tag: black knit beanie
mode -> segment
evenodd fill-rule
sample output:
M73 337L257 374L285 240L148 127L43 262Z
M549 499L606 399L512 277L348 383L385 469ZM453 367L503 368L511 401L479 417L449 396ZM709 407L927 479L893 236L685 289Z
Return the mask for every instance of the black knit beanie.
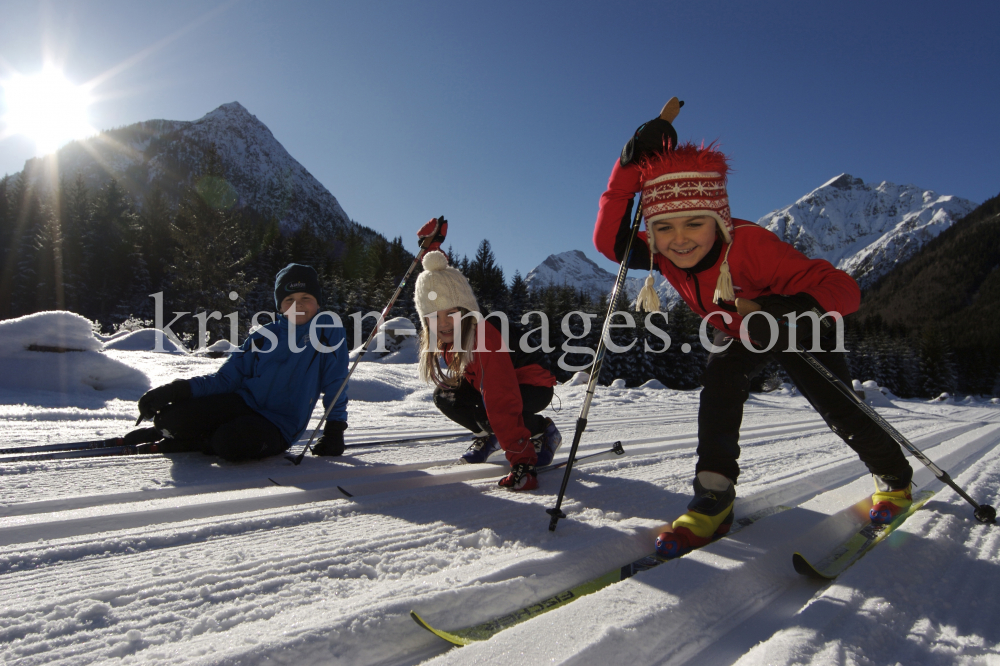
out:
M315 297L321 308L323 304L323 296L322 289L317 272L310 266L291 263L277 273L275 280L274 296L276 308L280 313L281 307L281 302L290 295L299 292L305 292Z

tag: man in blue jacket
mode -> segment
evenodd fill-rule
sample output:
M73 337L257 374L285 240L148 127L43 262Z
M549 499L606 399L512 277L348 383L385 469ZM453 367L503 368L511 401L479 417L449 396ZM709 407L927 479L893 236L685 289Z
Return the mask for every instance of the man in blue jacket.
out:
M163 451L200 450L232 461L261 458L282 453L304 433L320 393L327 408L347 374L348 351L343 327L316 326L310 337L310 324L322 304L322 291L317 272L310 266L290 263L276 275L274 295L279 314L277 320L253 332L214 374L177 381L150 390L137 401L141 419L152 419L155 429L134 432L145 440L167 438L161 443ZM315 455L341 455L345 449L343 433L347 426L347 393L346 389L330 412L322 435L312 447Z

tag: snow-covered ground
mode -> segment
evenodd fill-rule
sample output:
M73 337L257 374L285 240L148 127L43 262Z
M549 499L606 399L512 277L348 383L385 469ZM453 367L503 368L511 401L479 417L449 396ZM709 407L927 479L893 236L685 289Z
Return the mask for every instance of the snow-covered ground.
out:
M860 523L856 505L873 491L862 464L793 390L751 396L744 421L738 516L772 504L792 507L693 554L618 583L468 647L454 648L412 622L411 608L440 629L458 629L513 611L650 553L658 529L685 509L693 473L698 393L652 388L598 388L581 453L599 452L621 439L627 454L576 467L563 508L570 515L551 533L546 509L554 504L562 472L542 475L540 491L519 495L498 489L501 456L482 466L453 466L468 438L437 412L412 363L362 363L354 376L348 442L354 443L454 433L453 438L351 447L342 459L308 457L297 468L282 457L233 465L197 453L43 461L0 462L0 662L6 665L116 663L199 664L538 664L1000 664L1000 527L978 524L967 504L914 461L919 486L940 491L881 546L830 584L819 584L793 572L791 553L822 554ZM81 352L20 352L0 360L0 447L115 437L131 429L144 382L132 380L68 392L44 388L44 376L74 353L100 355L118 377L124 365L148 377L149 386L213 371L222 359L113 349ZM1000 405L975 399L956 402L894 401L878 410L979 501L997 504L1000 477ZM556 459L564 460L586 386L564 385L549 412L568 441ZM22 376L7 377L8 361ZM347 500L337 484L356 495Z

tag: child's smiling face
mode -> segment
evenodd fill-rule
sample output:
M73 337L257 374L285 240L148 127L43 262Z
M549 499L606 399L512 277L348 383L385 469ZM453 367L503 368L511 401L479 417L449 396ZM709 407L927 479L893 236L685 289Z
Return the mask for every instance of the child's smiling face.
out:
M318 313L319 305L315 297L305 292L297 292L288 296L282 301L280 306L283 314L291 320L290 311L293 306L295 310L294 322L297 326L306 324Z
M455 321L460 318L451 316L460 313L459 308L450 308L452 309L438 311L428 317L429 325L435 329L437 340L449 344L454 344L454 337Z
M676 266L683 269L692 268L705 257L714 245L716 238L716 221L711 216L693 216L659 220L652 223L656 250L665 256Z

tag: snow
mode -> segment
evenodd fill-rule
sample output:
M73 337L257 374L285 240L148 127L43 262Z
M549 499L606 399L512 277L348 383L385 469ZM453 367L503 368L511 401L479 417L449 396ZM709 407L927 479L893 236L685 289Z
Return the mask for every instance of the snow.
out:
M383 323L372 340L360 362L376 362L384 364L412 364L417 362L419 357L419 335L414 324L409 320L403 317L397 317ZM349 358L352 363L359 355L361 347L350 352Z
M889 400L878 385L872 380L863 382L862 387L864 394L864 399L866 403L873 407L894 407L893 403Z
M811 258L825 259L855 277L863 287L869 286L900 263L912 257L922 246L976 208L975 202L909 185L900 186L886 181L874 186L847 174L841 174L791 204L775 210L760 218L757 224L770 230ZM585 291L595 298L611 293L616 276L600 267L578 249L551 255L526 275L526 282L532 287L568 285ZM681 298L661 274L654 272L655 288L660 297L663 309L669 311ZM644 275L626 279L626 291L633 304L646 279Z
M94 335L92 323L84 317L68 312L58 312L42 312L10 320L0 321L0 354L6 355L26 351L32 346L45 346L78 351L99 351L103 345Z
M567 285L586 292L594 299L611 295L617 276L602 268L579 250L572 250L551 255L527 274L525 280L530 288ZM661 305L664 310L668 310L681 299L679 295L660 272L654 272L654 288L661 300ZM647 273L639 277L627 277L625 281L625 293L633 306L637 297L645 282Z
M770 230L811 258L825 258L837 267L850 273L864 287L869 286L896 266L913 256L922 246L976 208L975 202L909 185L897 185L886 181L874 186L848 174L841 174L789 205L771 212L759 219L756 223Z
M657 531L687 506L697 443L698 394L645 385L633 389L597 387L580 453L598 453L620 439L627 454L575 465L557 531L547 529L562 471L541 475L539 491L519 495L496 488L504 462L452 466L470 439L434 408L431 389L419 382L413 363L363 363L352 378L347 437L349 455L336 459L311 457L296 467L282 457L236 464L197 454L26 461L0 453L0 662L12 666L43 664L503 664L1000 664L1000 527L978 524L969 505L913 460L918 487L938 493L885 542L830 584L811 582L792 571L790 553L822 554L860 524L859 510L873 486L863 466L795 390L751 395L744 418L738 516L773 504L790 507L703 549L508 629L484 642L456 649L417 626L407 615L412 609L440 628L457 629L521 608L648 554ZM51 345L50 327L7 321L22 346L0 354L3 381L9 381L8 364L26 354L41 359L34 385L0 389L0 419L5 447L117 436L133 427L138 390L117 389L96 401L85 392L65 390L49 371L58 360L89 355L127 367L153 385L211 372L225 359L145 351L27 352L22 343ZM996 505L1000 477L1000 406L989 399L952 396L948 402L901 400L885 394L878 411L979 501ZM584 380L557 386L551 415L569 443L587 385ZM77 321L77 334L59 339L93 345ZM446 437L390 444L381 441L433 435ZM338 484L356 495L345 499Z
M156 339L158 332L154 329L140 329L116 336L104 342L104 348L129 351L154 351L156 347ZM169 336L161 334L163 338L161 343L163 351L169 353L184 354L189 353L186 349L172 341ZM227 352L232 345L228 341L220 340L208 348L211 351Z
M222 105L195 121L148 120L67 144L54 154L28 161L24 172L32 186L44 191L53 191L61 180L70 183L81 175L89 188L95 189L113 177L139 200L149 187L156 183L177 182L177 172L201 173L198 167L206 146L214 145L231 189L240 203L252 206L267 218L278 220L282 231L290 234L303 227L332 238L336 233L349 230L369 232L351 221L335 196L286 151L265 124L236 101Z
M114 398L136 399L151 386L142 370L108 357L100 352L104 344L94 336L91 322L81 316L67 312L44 312L0 322L0 394L16 398L22 391L52 393L57 395L38 399L38 404L54 401L58 404L72 403L74 396L80 396L88 405Z

